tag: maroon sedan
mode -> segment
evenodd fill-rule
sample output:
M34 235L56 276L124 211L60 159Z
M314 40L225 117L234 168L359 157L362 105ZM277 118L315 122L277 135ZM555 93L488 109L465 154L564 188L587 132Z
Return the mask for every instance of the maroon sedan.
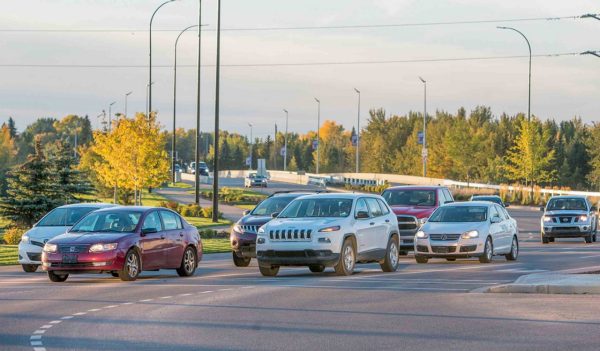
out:
M180 277L193 275L202 256L202 243L197 229L188 223L177 213L164 208L150 207L117 207L95 211L84 217L66 233L56 237L46 243L42 255L42 266L52 282L64 282L70 274L85 273L109 273L125 281L135 280L142 270L175 269Z

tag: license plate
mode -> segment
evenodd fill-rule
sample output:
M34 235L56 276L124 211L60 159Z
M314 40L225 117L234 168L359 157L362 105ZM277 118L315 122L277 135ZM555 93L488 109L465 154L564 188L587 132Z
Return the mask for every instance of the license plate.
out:
M73 264L78 262L78 255L72 254L65 254L64 253L62 262L66 264Z
M448 253L449 251L448 247L438 247L437 250L438 253Z

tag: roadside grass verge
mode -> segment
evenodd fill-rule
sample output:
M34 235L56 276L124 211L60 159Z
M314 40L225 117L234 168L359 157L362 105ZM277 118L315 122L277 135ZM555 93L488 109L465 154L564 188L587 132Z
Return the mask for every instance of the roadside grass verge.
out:
M203 247L203 254L231 252L231 248L229 239L225 238L216 238L214 239L202 239Z
M16 245L0 245L0 266L7 265L14 265L18 264L18 246Z
M199 229L204 229L231 225L233 223L229 220L225 219L219 219L218 223L213 223L211 218L189 217L184 217L188 223L195 226Z

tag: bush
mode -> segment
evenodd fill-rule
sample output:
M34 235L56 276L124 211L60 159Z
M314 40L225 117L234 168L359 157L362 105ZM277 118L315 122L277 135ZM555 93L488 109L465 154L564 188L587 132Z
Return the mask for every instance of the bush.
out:
M202 213L202 217L205 218L212 218L213 210L213 208L211 207L201 208ZM222 218L223 215L220 211L218 217L218 218Z
M227 238L229 238L230 233L226 231L219 231L221 232L211 229L207 229L199 231L201 238L206 239Z
M181 207L181 215L185 217L203 217L203 211L202 207L196 204L189 204Z
M4 232L3 239L4 242L9 245L15 245L19 244L20 241L22 236L26 231L27 230L23 228L13 227L8 229Z
M161 207L164 207L170 209L179 213L181 212L181 207L179 203L174 201L166 201L168 202L163 201L159 203L160 208Z

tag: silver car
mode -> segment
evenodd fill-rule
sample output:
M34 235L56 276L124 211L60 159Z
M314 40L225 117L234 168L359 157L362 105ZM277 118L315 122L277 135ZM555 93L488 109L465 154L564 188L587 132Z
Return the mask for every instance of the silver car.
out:
M415 235L415 258L418 263L427 263L430 258L444 258L450 262L460 258L478 257L481 263L490 263L494 255L504 255L507 260L517 260L519 248L518 235L518 229L515 221L511 218L503 207L494 203L473 201L471 202L455 203L439 207Z

